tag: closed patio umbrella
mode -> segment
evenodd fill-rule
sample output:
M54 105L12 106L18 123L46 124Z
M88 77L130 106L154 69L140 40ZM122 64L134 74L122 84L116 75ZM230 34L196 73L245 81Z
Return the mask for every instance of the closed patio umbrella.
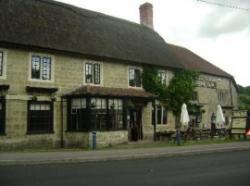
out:
M220 105L217 105L216 118L216 125L217 129L225 128L224 127L225 120L222 109Z
M182 105L181 112L181 114L180 121L183 126L188 126L189 120L190 122L189 115L187 109L187 107L185 103Z

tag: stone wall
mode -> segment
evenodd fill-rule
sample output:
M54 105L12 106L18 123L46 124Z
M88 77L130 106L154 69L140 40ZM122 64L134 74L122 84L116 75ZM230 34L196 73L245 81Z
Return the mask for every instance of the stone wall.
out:
M71 57L60 55L24 51L20 50L5 49L4 51L7 57L5 60L7 69L7 77L4 79L0 79L0 84L9 84L10 87L6 95L6 135L0 136L0 145L6 149L12 148L41 147L39 146L50 147L56 147L60 146L61 134L61 123L62 125L61 115L60 96L85 84L84 79L84 63L92 60ZM27 134L27 102L32 99L33 96L36 96L37 100L45 101L50 100L55 98L54 107L54 134ZM104 62L99 61L102 67L102 82L101 86L121 88L128 88L128 69L129 65L125 64ZM30 79L31 54L43 55L52 57L52 81L48 82ZM67 106L65 102L63 104L63 120L64 142L67 147L78 146L87 147L89 143L89 135L85 133L71 133L67 132ZM128 140L128 131L124 132L116 132L98 133L99 140L98 142L101 146L110 144L123 143ZM26 93L26 86L53 88L59 88L58 92L54 94L38 93Z
M63 104L63 120L61 120L61 101L60 96L73 90L85 84L84 79L84 63L92 60L85 60L87 59L51 54L43 54L52 57L52 67L53 71L52 76L52 81L47 82L30 80L30 63L32 54L39 54L41 53L31 52L20 50L4 49L7 57L7 75L5 79L0 79L0 84L9 84L10 87L6 94L0 93L6 96L6 135L0 136L0 146L7 149L29 147L59 147L61 138L62 125L63 123L63 136L66 147L78 146L86 148L89 144L89 133L73 133L67 132L67 106L65 102ZM27 103L34 95L39 100L49 100L54 99L54 134L27 134ZM214 112L219 101L218 99L217 90L226 90L230 92L230 96L226 106L232 106L237 109L237 92L231 80L202 74L201 76L203 79L216 82L217 88L197 87L199 102L204 105L205 112L203 115L202 126L210 123L211 112ZM102 82L100 86L120 88L128 88L128 69L130 65L121 63L103 62L99 61L102 67ZM112 132L97 132L98 145L103 146L113 144L128 142L128 131L114 131ZM153 128L151 115L152 103L150 102L142 109L142 117L143 135L145 140L153 140ZM26 86L45 87L55 87L59 89L58 92L52 94L40 93L26 93ZM168 120L166 125L157 125L157 131L170 131L175 129L175 118L170 110L168 113ZM174 75L172 71L166 69L168 80L167 85ZM229 110L227 113L230 114ZM137 67L142 67L137 65Z
M104 131L101 132L97 131L96 134L96 142L97 148L104 147L106 147L119 144L124 144L128 142L128 132L127 130L125 131L108 131L104 132ZM89 133L89 144L90 148L92 146L93 138L92 133Z
M203 104L202 110L203 108L205 112L206 113L202 114L202 121L200 127L203 128L210 127L211 121L211 116L213 112L216 113L216 109L218 104L219 104L225 109L223 109L225 113L225 117L230 117L232 109L236 109L237 107L237 92L235 87L232 82L232 80L225 78L202 74L200 77L203 80L216 83L216 86L212 88L210 87L205 87L207 86L202 87L200 86L195 89L198 93L198 101L202 106ZM219 99L219 91L223 91L227 93L224 101L222 103Z

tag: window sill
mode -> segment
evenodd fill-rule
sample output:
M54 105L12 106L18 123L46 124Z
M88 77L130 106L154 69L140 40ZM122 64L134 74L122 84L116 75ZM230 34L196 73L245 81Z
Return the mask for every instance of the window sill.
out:
M128 88L137 89L141 89L142 91L143 87L141 86L142 87L138 87L130 86L129 84Z
M100 83L101 84L88 83L84 83L84 85L89 86L99 86L97 87L104 86Z

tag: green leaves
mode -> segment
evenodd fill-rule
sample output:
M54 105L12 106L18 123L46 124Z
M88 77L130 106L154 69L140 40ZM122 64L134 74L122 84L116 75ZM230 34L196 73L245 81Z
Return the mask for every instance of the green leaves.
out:
M160 78L158 76L158 72L156 68L150 67L144 67L142 75L142 83L145 90L154 94L158 96L160 96L163 90L163 86L161 85Z
M180 71L176 71L174 78L171 81L169 85L167 90L168 92L168 105L175 115L179 115L181 111L181 106L184 102L185 103L189 105L189 101L191 100L193 93L194 95L195 83L197 79L198 79L199 75L197 72L185 70L178 70Z
M156 68L148 67L144 67L143 73L142 76L143 82L143 86L145 90L154 94L157 95L159 100L169 109L173 111L174 115L179 115L181 111L181 105L184 103L188 104L192 97L194 93L195 85L195 83L199 76L199 73L193 71L185 70L179 70L175 72L175 75L170 82L169 86L167 88L166 86L161 84L160 78L158 76L158 72Z
M239 109L246 110L250 110L250 86L246 87L241 87L243 86L238 85L239 89L239 98L238 96L239 102Z

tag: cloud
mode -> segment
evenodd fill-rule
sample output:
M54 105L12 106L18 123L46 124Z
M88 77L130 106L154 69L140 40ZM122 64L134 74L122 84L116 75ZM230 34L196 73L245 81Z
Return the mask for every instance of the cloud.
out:
M215 38L225 34L229 34L238 32L247 31L250 36L250 11L246 11L238 9L220 7L216 7L213 11L209 13L206 17L201 20L202 21L198 31L198 36L203 37L208 37ZM250 7L250 3L242 0L240 1L239 2L239 6L245 8Z

